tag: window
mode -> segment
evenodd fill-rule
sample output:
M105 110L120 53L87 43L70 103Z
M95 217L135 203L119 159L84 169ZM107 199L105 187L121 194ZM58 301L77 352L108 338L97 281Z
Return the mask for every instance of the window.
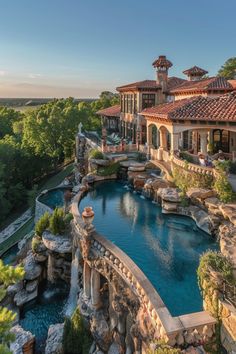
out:
M142 109L148 108L154 106L155 104L155 94L142 94Z
M135 94L134 97L134 113L137 113L138 109L137 104L137 94Z

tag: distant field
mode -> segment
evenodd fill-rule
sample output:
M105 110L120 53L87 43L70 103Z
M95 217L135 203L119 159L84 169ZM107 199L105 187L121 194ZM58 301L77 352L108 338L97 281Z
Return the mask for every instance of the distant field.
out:
M40 107L42 105L54 100L54 98L0 98L0 106L5 106L23 112L29 109L36 109ZM86 99L75 99L75 101L79 102L83 101L90 102L94 101L96 99L90 99L84 98Z

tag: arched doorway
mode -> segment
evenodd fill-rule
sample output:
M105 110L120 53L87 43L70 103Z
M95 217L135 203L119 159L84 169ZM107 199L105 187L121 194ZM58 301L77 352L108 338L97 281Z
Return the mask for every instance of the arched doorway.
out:
M148 144L155 149L159 148L159 133L158 129L155 124L152 124L148 126Z
M229 152L229 146L230 136L230 132L226 130L218 129L214 129L213 132L213 146L214 152L218 152L220 150L227 153Z

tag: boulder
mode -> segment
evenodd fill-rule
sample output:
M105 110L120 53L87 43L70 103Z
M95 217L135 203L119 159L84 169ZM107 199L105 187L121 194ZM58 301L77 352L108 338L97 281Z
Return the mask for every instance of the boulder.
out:
M36 261L37 262L42 263L46 261L48 257L48 255L46 254L42 254L36 253L35 252L34 257Z
M145 179L144 177L140 178L141 177L135 177L133 183L134 188L137 190L142 190L143 186L144 188L145 183Z
M15 336L15 340L10 345L10 350L15 354L24 354L22 353L33 354L34 352L34 347L35 337L31 332L27 331L24 330L20 325L16 325L9 331Z
M154 190L158 190L160 188L166 188L170 187L170 182L167 181L162 179L163 178L157 178L153 180L151 184L151 186Z
M22 290L23 288L23 283L24 282L20 281L18 283L8 286L7 291L7 293L9 296L14 295L18 292Z
M64 323L59 323L61 324L50 325L48 332L48 335L46 343L45 354L62 354L63 352L63 347L62 343L63 335Z
M230 220L231 223L235 226L236 226L236 204L221 204L219 207L219 209L221 212L223 216L226 220Z
M36 290L36 289L38 285L38 281L36 280L31 281L27 282L26 286L26 290L29 294L30 293Z
M128 180L131 184L135 178L141 178L146 179L148 178L148 174L145 172L138 172L128 171Z
M21 291L17 292L15 296L14 297L14 301L18 307L20 307L25 304L34 299L38 296L38 288L35 289L35 290L29 293L26 289L22 289Z
M181 201L181 197L180 196L177 189L175 188L171 188L167 187L169 188L159 188L158 193L159 197L160 195L162 199L163 200L167 202L179 203Z
M27 280L33 280L37 278L41 275L42 269L41 265L39 265L36 261L32 252L33 251L29 251L27 254L27 256L23 261L25 273L24 279Z
M236 227L230 223L225 222L227 223L220 225L219 230L220 245L220 249L223 255L224 255L231 261L234 268L236 269L236 256L235 258L236 250Z
M110 161L109 160L101 159L89 159L89 162L95 165L105 167L109 165L110 163Z
M44 244L48 250L58 253L62 254L65 253L72 253L72 243L71 238L65 235L54 235L48 231L45 231L43 234L42 239Z
M111 344L112 338L112 336L109 325L101 311L96 313L95 312L90 322L90 330L92 334L94 339L101 350L107 352Z
M108 156L108 159L112 161L113 162L119 162L123 161L128 160L128 156L124 154L120 155L112 155Z
M165 211L172 212L177 212L178 204L179 203L172 203L163 201L162 205L163 211L164 213Z
M120 348L118 344L116 343L112 343L108 351L108 354L120 354Z
M207 213L203 210L197 206L191 206L190 205L189 210L191 216L194 220L199 228L209 234L210 234L210 222L208 213Z
M194 199L205 200L207 198L214 197L216 196L216 192L215 191L210 189L196 188L191 188L187 191L187 195L190 199Z
M142 172L145 171L145 164L138 163L134 164L135 163L131 164L128 168L128 171L138 172Z

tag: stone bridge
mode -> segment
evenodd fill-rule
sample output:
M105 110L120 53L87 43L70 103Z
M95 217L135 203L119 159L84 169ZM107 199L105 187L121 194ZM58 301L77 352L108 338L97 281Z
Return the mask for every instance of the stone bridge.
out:
M82 289L78 303L82 312L90 321L92 333L98 345L104 352L108 351L111 345L116 345L122 353L146 353L150 348L150 344L158 340L164 340L172 346L176 346L182 348L192 344L197 345L211 341L215 331L215 319L205 311L174 317L173 318L159 295L145 275L131 259L119 248L102 236L98 234L92 225L85 224L79 212L79 203L87 188L83 188L75 197L72 204L73 222L73 242L74 252L78 247L81 251Z

